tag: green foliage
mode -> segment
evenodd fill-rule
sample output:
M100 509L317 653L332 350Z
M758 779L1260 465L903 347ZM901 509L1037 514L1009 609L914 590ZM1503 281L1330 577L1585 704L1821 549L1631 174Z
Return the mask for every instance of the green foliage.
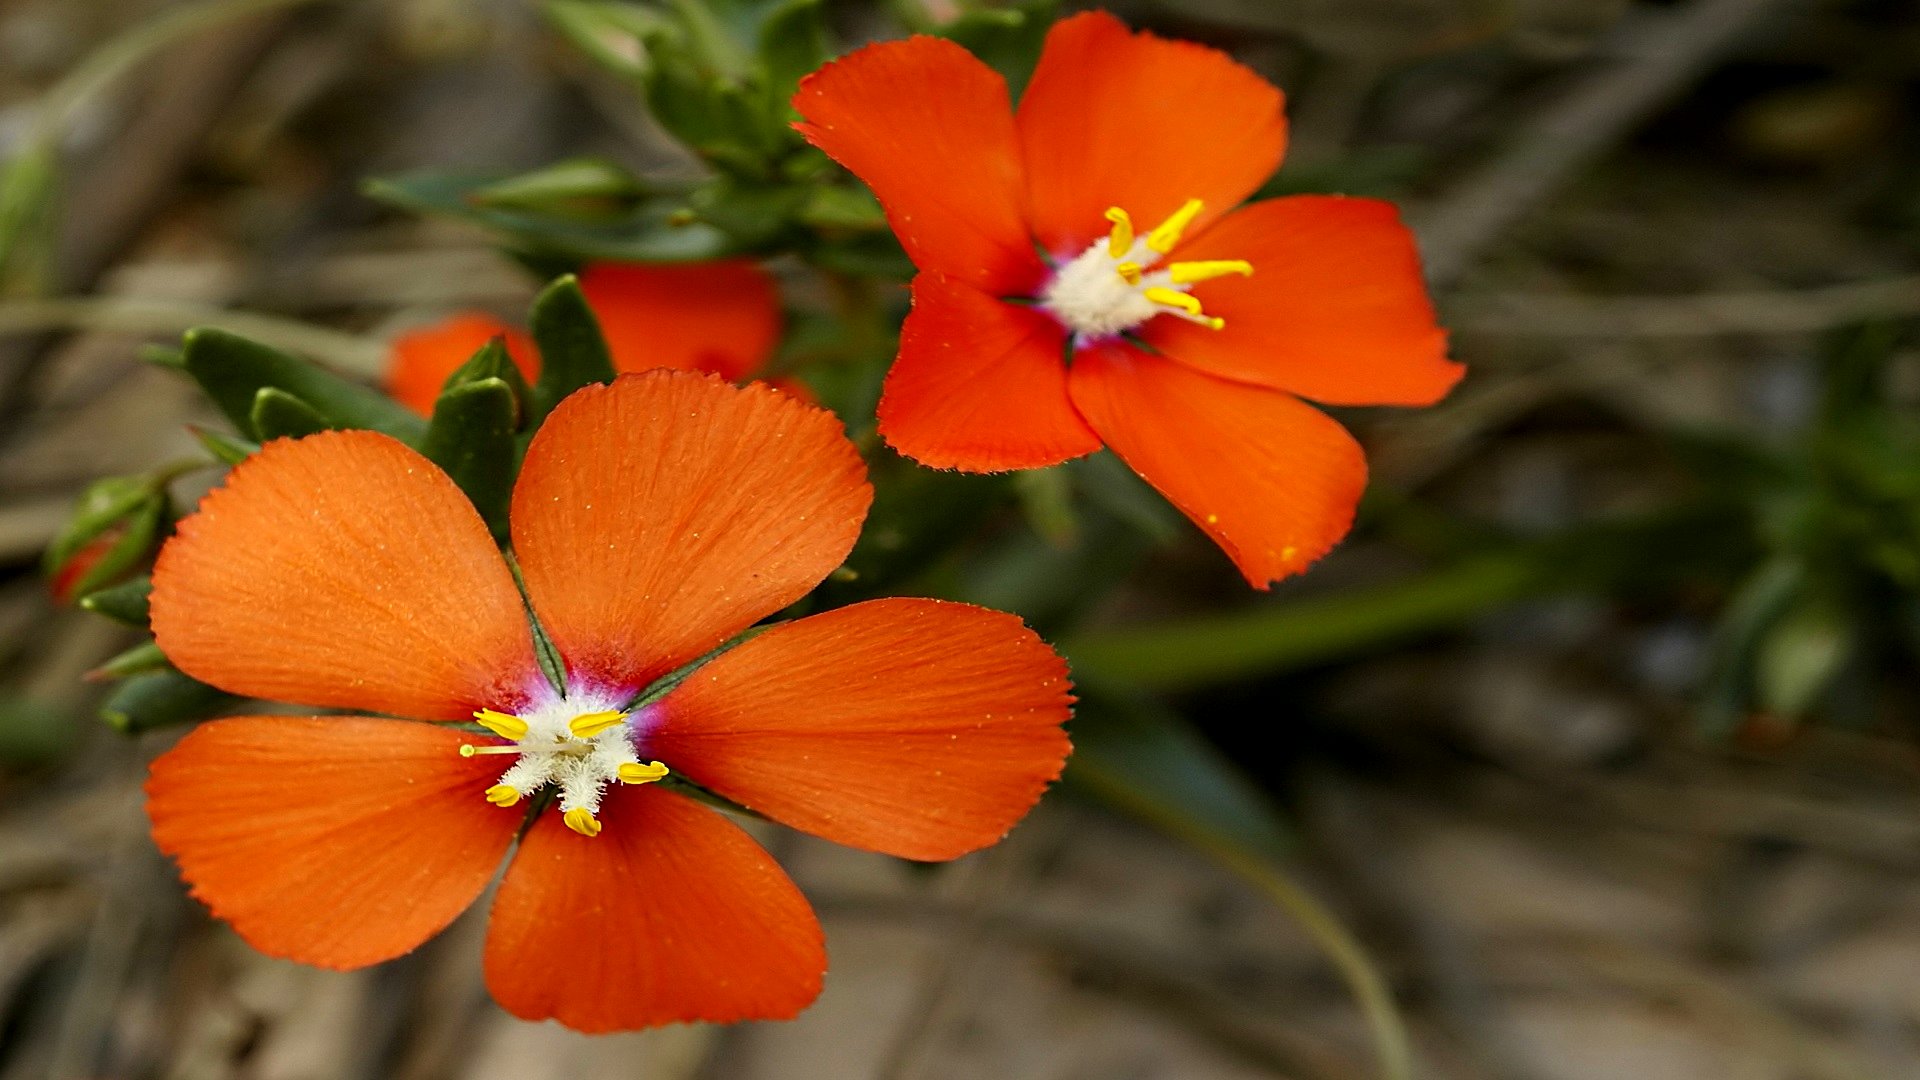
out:
M94 482L83 492L63 529L58 533L43 555L43 571L51 577L73 568L78 574L62 590L69 596L81 597L126 576L149 557L160 538L170 509L165 487L175 474L171 469L136 476L110 477Z
M183 353L184 368L242 434L257 439L271 438L255 428L255 408L262 390L269 388L291 397L329 428L362 428L380 431L413 444L424 434L425 422L386 395L323 370L316 365L242 337L217 329L199 328L185 334ZM268 416L276 422L295 416L299 411L284 403L270 404Z
M119 584L88 593L80 599L79 604L83 609L138 629L146 630L149 620L149 600L153 584L149 577L142 576Z
M162 728L201 721L230 709L242 700L171 669L164 669L134 676L121 683L101 708L101 716L108 724L124 734L134 735Z
M613 364L598 321L574 277L566 274L547 287L534 301L530 321L531 333L541 353L542 369L530 398L532 420L536 425L562 398L587 385L610 382L614 376Z

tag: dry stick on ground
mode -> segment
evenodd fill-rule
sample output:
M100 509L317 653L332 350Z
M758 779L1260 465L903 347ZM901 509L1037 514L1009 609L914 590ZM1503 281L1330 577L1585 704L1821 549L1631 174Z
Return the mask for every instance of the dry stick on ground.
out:
M1646 117L1708 70L1713 60L1740 34L1795 0L1695 0L1681 11L1646 10L1624 23L1604 52L1625 58L1595 75L1518 129L1504 150L1456 184L1452 192L1414 214L1430 281L1442 290L1453 285L1508 228L1629 133Z

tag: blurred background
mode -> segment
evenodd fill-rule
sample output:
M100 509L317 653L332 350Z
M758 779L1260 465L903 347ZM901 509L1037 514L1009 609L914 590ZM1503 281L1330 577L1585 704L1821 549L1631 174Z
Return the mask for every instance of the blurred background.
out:
M141 356L203 322L265 337L357 377L377 377L391 334L462 307L520 317L541 282L416 170L518 173L588 154L664 184L699 182L704 166L657 124L618 49L595 55L597 4L508 0L228 0L212 4L6 0L0 13L0 849L0 1077L480 1080L1337 1080L1396 1074L1402 1042L1434 1080L1897 1080L1920 1069L1920 236L1920 10L1904 0L1175 0L1112 4L1132 23L1226 48L1288 91L1293 149L1268 193L1336 191L1396 198L1416 228L1467 381L1436 409L1343 412L1370 449L1375 478L1355 536L1310 574L1252 594L1218 551L1104 455L1030 479L902 478L903 503L877 508L868 549L901 556L886 591L962 597L1022 612L1070 654L1085 695L1070 780L999 848L933 869L762 831L825 919L833 965L824 999L798 1022L594 1038L510 1019L485 999L474 916L415 954L369 972L318 972L255 955L191 901L147 838L139 791L146 762L178 734L109 698L136 633L81 610L40 564L89 484L199 453L189 426L223 424L188 381ZM821 12L837 48L962 18L1015 78L1050 10L933 0L827 1ZM789 363L862 434L889 340L874 357ZM804 258L775 259L797 337L835 341L835 283ZM876 304L897 319L905 291L883 283Z

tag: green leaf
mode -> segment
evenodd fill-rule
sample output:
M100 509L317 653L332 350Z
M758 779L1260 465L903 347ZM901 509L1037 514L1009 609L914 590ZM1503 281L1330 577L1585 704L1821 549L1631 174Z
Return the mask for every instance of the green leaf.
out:
M162 495L151 475L105 477L92 483L80 495L66 524L45 551L42 568L49 576L57 571L90 542L138 517Z
M167 658L155 641L148 640L121 652L87 673L87 678L96 681L120 680L136 675L157 671L170 666Z
M549 0L542 8L552 25L598 64L615 74L634 79L643 78L649 67L642 40L666 26L666 16L656 10L635 4L606 2L602 0Z
M475 188L468 196L473 203L486 207L525 208L549 212L583 202L632 199L646 193L640 183L629 171L615 163L599 158L577 158L558 162L530 172L506 178Z
M1066 772L1066 781L1130 813L1194 842L1203 839L1270 860L1286 857L1292 847L1289 828L1259 787L1181 717L1147 695L1090 687L1081 683L1082 701L1070 729L1075 747Z
M43 555L43 570L55 583L55 590L63 599L87 595L126 575L151 555L170 507L164 487L173 474L164 470L137 477L110 477L94 483L82 495L71 518Z
M261 449L258 443L215 430L189 424L189 430L200 444L218 460L227 465L236 465Z
M488 378L450 387L436 401L432 421L420 447L422 454L439 466L463 489L497 538L508 536L508 507L513 486L519 401L510 385L501 378ZM498 349L497 342L487 348Z
M1843 606L1817 598L1807 598L1794 605L1764 634L1756 659L1756 692L1760 704L1785 719L1799 719L1807 713L1855 653L1858 635Z
M573 275L564 275L548 286L535 300L530 317L530 331L539 349L542 365L540 376L533 389L530 414L535 425L562 399L584 386L612 381L614 374L611 358L597 319Z
M280 438L298 438L330 429L327 421L315 410L299 398L276 387L264 386L257 391L249 417L250 428L262 442Z
M786 110L800 79L818 68L831 58L833 52L823 17L821 0L791 0L772 12L760 29L758 53L769 94L778 108Z
M472 197L476 193L510 180L508 175L422 171L367 181L362 190L369 197L409 211L460 220L489 231L531 259L572 265L595 260L665 262L709 260L736 253L726 233L688 217L683 197L669 191L599 207L597 213L560 215L515 206L489 205Z
M114 586L90 592L79 600L79 606L86 610L139 629L147 629L149 621L149 599L152 587L151 577L143 576Z
M1799 598L1806 583L1806 569L1798 560L1779 556L1758 566L1741 584L1723 610L1711 641L1707 684L1700 703L1701 725L1709 735L1724 735L1736 729L1753 699L1753 685L1761 644L1772 627Z
M425 421L387 396L272 348L215 328L197 328L184 335L185 370L241 432L253 434L253 406L262 388L277 388L299 399L333 427L374 429L415 444L425 431Z
M135 735L160 728L203 720L230 708L242 700L173 670L163 670L133 677L120 684L101 709L101 716L108 724L124 734Z
M962 45L1003 76L1017 101L1037 63L1046 33L1054 21L1060 5L1054 0L1029 0L1004 7L974 7L940 28L938 32Z

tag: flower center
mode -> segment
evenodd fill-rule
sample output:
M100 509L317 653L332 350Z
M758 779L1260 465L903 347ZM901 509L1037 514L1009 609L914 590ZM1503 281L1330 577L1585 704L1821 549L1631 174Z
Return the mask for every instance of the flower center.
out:
M575 832L592 838L602 830L596 815L604 792L610 783L643 784L663 779L670 772L664 764L641 761L634 744L633 716L618 709L583 710L562 700L517 716L484 708L472 714L477 722L512 745L462 745L461 756L501 754L519 757L484 794L487 801L498 807L510 807L550 784L557 788L564 823Z
M1104 215L1111 224L1110 233L1059 269L1043 290L1038 303L1075 334L1077 345L1127 332L1157 315L1168 314L1218 330L1225 325L1222 319L1204 314L1200 301L1190 294L1192 284L1231 274L1252 275L1252 264L1238 260L1173 262L1160 267L1161 259L1172 251L1204 204L1192 198L1144 237L1136 236L1130 215L1122 207L1110 207Z

